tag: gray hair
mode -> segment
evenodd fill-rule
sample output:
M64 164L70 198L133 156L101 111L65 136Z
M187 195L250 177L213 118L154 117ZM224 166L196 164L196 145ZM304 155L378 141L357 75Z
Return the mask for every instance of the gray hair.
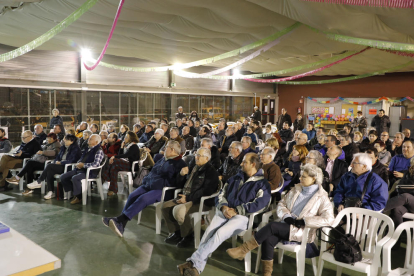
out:
M310 177L314 177L315 179L315 184L321 185L323 180L323 174L321 168L318 167L318 166L311 164L305 164L305 165L301 167L301 176L305 171Z
M36 124L38 125L35 125L34 129L37 129L35 128L40 127L43 131L43 126L40 124Z
M181 152L181 147L179 142L172 140L170 140L167 144L166 148L168 146L169 146L178 154L182 153Z
M84 129L83 134L87 134L89 138L90 138L93 133L91 133L93 132L89 130L85 130Z
M163 130L159 128L157 129L156 130L154 134L158 133L162 136L164 136L165 133L164 130Z
M234 141L231 143L231 147L233 147L239 151L239 153L241 153L243 149L242 150L242 146L241 142L237 141Z
M174 127L170 129L170 133L173 132L175 132L178 136L179 134L179 129L176 127Z
M168 130L169 127L168 124L164 123L161 123L160 125L160 129L161 128L165 126L166 126Z
M89 129L89 126L87 122L85 121L83 121L79 124L81 125L85 124L87 129L88 127Z
M353 155L353 161L352 161L353 163L355 159L358 158L360 164L366 165L366 166L368 170L372 170L372 160L368 153L357 153Z
M233 135L235 132L233 127L228 127L226 130L226 134L227 132L227 131L231 131Z
M96 139L98 144L102 141L101 137L97 134L92 134L89 139L95 138Z
M275 159L276 153L276 152L273 148L269 147L265 147L262 152L266 151L267 153L267 154L271 155L273 161L274 157Z
M32 131L28 130L24 131L22 134L22 136L25 135L27 135L31 137L33 137L33 135Z
M101 135L103 135L107 137L109 136L107 135L109 135L107 131L102 131L98 134Z
M211 138L203 138L202 140L201 138L200 145L204 144L203 143L204 140L208 145L210 147L214 146L213 145L213 142Z
M395 135L400 134L402 138L403 141L405 139L405 135L401 132L397 132L397 134L396 132L394 136L397 136Z
M309 151L308 155L312 155L314 158L316 162L316 166L321 167L319 168L324 168L325 166L324 158L323 157L322 153L316 150L312 150L310 151Z
M296 130L294 134L297 135L299 135L303 132L300 130Z
M251 137L247 136L243 136L241 140L242 142L244 138L246 141L247 139L247 141L250 145L252 142L252 141Z
M55 109L52 110L52 114L55 110L59 115L59 110L55 108Z
M338 152L338 158L340 156L342 152L342 148L337 145L333 145L332 148L335 148Z
M197 152L203 151L203 156L206 156L208 159L209 161L211 158L211 150L208 148L207 148L202 147L198 149Z

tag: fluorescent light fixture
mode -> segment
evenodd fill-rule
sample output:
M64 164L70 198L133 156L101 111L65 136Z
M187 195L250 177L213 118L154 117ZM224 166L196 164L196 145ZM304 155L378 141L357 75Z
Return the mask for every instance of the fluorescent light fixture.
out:
M81 90L88 90L88 87L82 87Z
M91 60L92 58L92 53L90 49L85 48L81 50L81 57L86 60Z

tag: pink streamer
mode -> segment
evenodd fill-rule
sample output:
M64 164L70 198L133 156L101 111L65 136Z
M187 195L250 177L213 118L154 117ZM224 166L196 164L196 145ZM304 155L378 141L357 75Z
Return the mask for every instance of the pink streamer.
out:
M314 2L320 3L337 4L350 5L361 6L378 7L397 8L414 9L414 0L303 0L301 1Z
M382 50L385 51L389 53L396 54L401 56L414 58L414 53L410 53L397 51L387 50Z
M94 65L90 66L89 66L84 62L83 64L87 70L91 71L95 69L101 61L106 52L107 49L109 45L109 43L111 39L117 24L122 8L124 4L125 0L120 0L120 1L116 15L110 32L108 38L102 51L99 57Z
M266 83L271 83L287 81L295 80L296 79L305 77L324 70L349 59L355 56L360 54L369 49L371 48L369 47L368 47L356 53L344 58L332 63L322 67L297 75L289 77L276 79L245 79L245 80L253 82Z

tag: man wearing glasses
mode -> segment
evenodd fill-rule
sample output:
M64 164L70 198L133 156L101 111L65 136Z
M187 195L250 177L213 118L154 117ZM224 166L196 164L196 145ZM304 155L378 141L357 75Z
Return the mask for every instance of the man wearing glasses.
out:
M389 133L387 132L382 132L380 136L381 141L383 141L386 146L387 151L391 152L392 148L392 143L389 139Z
M0 177L0 192L7 190L5 179L6 179L10 169L22 168L23 163L23 159L27 158L31 158L34 154L41 150L41 145L34 139L33 134L30 130L22 132L22 142L19 148L19 150L12 155L5 155L1 158L0 165L0 173L2 174Z
M220 180L224 183L226 183L229 178L235 175L238 171L244 155L243 150L242 143L240 142L235 141L233 142L232 142L229 148L229 154L224 161L220 167L218 171Z
M170 234L165 240L166 243L173 244L180 248L188 247L192 245L194 240L192 220L190 216L193 212L198 212L200 207L200 199L204 196L210 196L218 190L219 179L217 171L209 161L211 157L211 151L207 148L199 148L195 155L195 160L196 164L191 172L188 167L182 168L176 179L176 187L183 190L176 199L164 202L162 209L163 215ZM205 200L203 212L209 210L214 206L214 198Z

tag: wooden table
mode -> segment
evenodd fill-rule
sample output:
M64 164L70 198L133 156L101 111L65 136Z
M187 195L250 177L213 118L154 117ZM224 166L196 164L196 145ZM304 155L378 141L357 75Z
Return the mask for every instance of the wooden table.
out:
M61 268L61 260L13 229L10 229L10 232L0 234L0 275L26 275L38 275L53 270Z

